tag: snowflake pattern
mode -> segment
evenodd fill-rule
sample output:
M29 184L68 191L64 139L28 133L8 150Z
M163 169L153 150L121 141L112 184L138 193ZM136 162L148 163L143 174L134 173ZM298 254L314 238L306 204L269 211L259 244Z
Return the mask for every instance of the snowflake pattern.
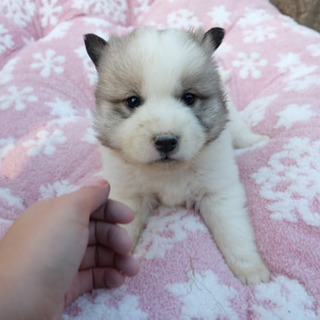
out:
M40 75L43 77L47 78L51 76L52 72L59 74L63 73L65 69L61 66L65 61L65 57L61 56L56 56L56 52L52 49L48 49L44 54L40 52L38 53L33 54L33 57L36 62L32 63L31 66L32 69L39 69L41 70Z
M203 25L202 24L199 19L195 16L194 12L191 11L186 9L180 9L179 11L169 14L167 18L168 25L171 27L178 28L190 29L191 28L199 28Z
M7 29L1 24L0 25L0 54L4 53L6 50L12 48L14 44L12 37L9 33Z
M88 56L87 52L86 51L82 45L81 47L75 50L75 52L78 56L81 60L82 59L84 69L86 72L87 77L90 85L93 86L97 83L98 75L93 63L92 62Z
M26 103L30 102L34 102L38 101L38 97L32 94L35 90L31 87L26 87L20 90L15 86L10 86L7 91L10 93L6 94L5 94L1 96L0 97L0 104L1 108L0 109L5 110L11 108L9 107L13 107L18 111L24 110L26 107Z
M52 133L49 132L45 130L41 130L37 133L36 138L37 139L32 139L28 140L23 143L23 146L28 149L27 155L31 156L37 156L42 151L43 154L49 156L53 155L56 151L56 144L62 144L66 143L67 139L62 131L57 129Z
M137 256L142 257L146 259L163 258L166 252L169 250L178 242L186 240L190 232L195 232L199 231L208 232L206 227L200 220L199 215L190 215L183 209L173 212L163 207L159 209L158 213L149 217L146 230L143 232L140 243L135 252Z
M270 26L264 26L258 25L260 26L257 26L253 29L246 29L243 31L244 35L244 43L254 43L252 42L259 43L264 42L264 41L276 38L275 28Z
M71 22L62 22L64 23L59 23L47 36L43 38L44 43L45 42L50 41L56 39L61 39L65 37L66 35L66 34L72 26L74 24Z
M133 10L135 16L138 17L140 16L141 18L141 15L147 13L150 8L150 4L153 2L150 0L137 0L135 8Z
M275 126L275 128L284 127L286 128L284 129L290 129L295 123L310 120L314 115L315 117L316 113L312 111L312 108L310 104L299 105L295 104L290 104L292 105L289 105L283 110L277 113L278 117L279 115L279 120Z
M320 55L320 44L318 43L314 44L312 44L308 46L307 45L307 50L310 52L313 57L319 57Z
M44 199L58 197L62 195L70 193L79 189L79 187L75 185L70 184L68 180L61 180L63 181L58 181L51 184L49 183L41 185L39 190L40 194L40 199Z
M0 138L0 165L2 161L15 147L15 143L14 139L10 137L11 138Z
M279 61L275 64L281 73L287 73L287 77L283 77L283 81L285 85L284 91L302 91L307 89L312 86L316 85L319 86L320 84L320 77L319 73L314 72L319 69L317 65L308 65L302 62L299 54L291 52L288 53L279 55Z
M116 0L118 1L110 0L73 0L72 7L83 11L87 14L102 14L105 16L112 18L117 21L124 23L126 22L126 14L128 10L128 6L127 1L123 0Z
M261 67L265 67L268 63L267 59L262 59L260 53L255 52L248 54L243 52L239 52L237 56L237 60L233 60L233 66L237 68L240 68L239 75L242 79L246 79L251 76L253 79L257 79L261 78L262 72L257 68Z
M268 320L271 319L303 319L314 320L319 319L314 305L315 299L311 296L309 296L304 287L296 280L292 280L282 276L277 276L272 282L264 284L256 285L254 294L258 302L251 307L254 314L254 319Z
M23 200L19 197L13 194L13 192L8 188L0 188L0 198L7 206L16 208L21 210L24 209Z
M238 293L231 287L226 285L220 284L217 276L210 269L202 273L200 273L193 271L189 271L187 275L189 280L186 282L176 283L167 286L167 291L179 298L182 303L181 315L180 319L186 320L191 319L225 319L226 317L229 319L239 319L238 314L232 309L231 301Z
M27 24L31 22L35 14L36 10L36 3L32 0L8 0L6 1L2 1L5 2L1 5L3 6L2 13L11 21L12 21L17 25L22 28L27 26Z
M230 20L231 12L227 11L225 6L221 5L223 6L217 6L212 9L213 10L208 13L208 16L212 18L212 24L215 25L223 27L229 25L230 25L231 21Z
M58 120L54 120L50 123L58 123L61 125L72 122L76 121L76 111L72 106L72 102L69 100L63 100L59 98L57 98L53 101L45 103L46 105L50 107L51 111L50 114L54 117Z
M13 78L13 72L17 63L20 60L17 57L12 59L0 70L0 85L3 85L10 82Z
M41 23L42 27L55 26L58 22L59 21L55 14L62 12L62 6L58 6L56 5L59 0L41 0L42 5L41 6L39 10L40 16L42 17L41 19Z
M75 302L81 304L83 310L76 320L81 320L92 319L92 315L95 315L95 319L101 320L106 319L107 314L109 319L113 319L126 320L126 319L145 320L149 319L148 314L140 308L139 302L139 296L137 296L127 293L127 288L125 284L121 288L110 291L111 290L104 290L100 291L98 295L92 300L83 295ZM72 314L72 305L71 308L63 315L62 320L71 320L75 318Z
M279 95L272 95L254 100L242 111L241 112L241 117L251 126L249 127L253 127L257 125L265 118L265 114L267 109L271 103L273 103L278 96Z
M261 23L266 21L271 18L271 16L266 10L262 9L253 9L247 8L246 7L245 12L243 17L239 19L239 24L242 28L246 28L251 26L261 24Z
M283 151L273 154L270 159L267 167L263 167L251 176L260 187L260 193L261 197L269 201L267 207L271 214L271 218L277 220L283 220L295 223L301 219L307 224L313 226L320 226L320 163L319 159L320 149L320 141L311 142L309 138L294 137L283 147Z
M93 116L91 111L90 110L86 110L86 118L90 119L90 125L87 127L85 135L82 137L81 141L91 144L96 144L98 140L97 141L96 134L96 133L93 126Z

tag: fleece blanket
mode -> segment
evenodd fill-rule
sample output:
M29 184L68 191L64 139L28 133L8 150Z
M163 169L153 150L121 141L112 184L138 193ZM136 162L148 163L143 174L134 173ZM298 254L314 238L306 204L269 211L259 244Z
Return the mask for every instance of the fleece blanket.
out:
M91 123L91 111L94 106L94 88L97 74L85 51L82 34L95 33L107 39L111 33L126 34L138 25L150 25L158 27L199 28L223 27L227 31L224 42L214 55L222 70L232 73L226 87L237 108L255 132L268 135L271 139L267 142L249 149L235 151L242 181L247 193L249 210L261 253L272 273L271 282L254 286L243 286L229 270L206 227L197 213L180 208L170 209L161 207L150 216L136 252L141 262L141 270L138 276L127 280L123 287L113 290L98 290L80 297L64 313L63 320L79 319L320 319L320 53L320 35L282 15L267 0L215 0L201 1L175 0L1 0L0 5L0 232L1 236L28 205L42 198L58 196L76 189L101 174L101 161Z

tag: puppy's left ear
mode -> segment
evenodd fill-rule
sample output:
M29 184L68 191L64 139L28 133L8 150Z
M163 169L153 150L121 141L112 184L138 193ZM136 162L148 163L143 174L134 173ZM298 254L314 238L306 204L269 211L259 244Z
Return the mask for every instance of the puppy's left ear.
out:
M216 27L209 30L205 33L202 41L205 46L209 48L211 48L211 54L219 47L222 42L223 39L225 34L224 29L217 27Z
M109 43L102 38L94 34L87 34L85 35L84 36L84 40L87 52L89 56L97 68L104 49L108 44Z

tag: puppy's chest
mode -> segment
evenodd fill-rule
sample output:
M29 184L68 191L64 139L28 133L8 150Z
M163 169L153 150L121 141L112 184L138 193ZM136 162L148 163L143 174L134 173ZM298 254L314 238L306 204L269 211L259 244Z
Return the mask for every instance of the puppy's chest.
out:
M188 177L183 177L185 178L177 180L173 179L169 179L165 181L159 181L155 184L154 193L157 197L161 204L166 206L173 207L182 206L191 207L197 201L201 198L202 188L197 187L198 181L193 180Z

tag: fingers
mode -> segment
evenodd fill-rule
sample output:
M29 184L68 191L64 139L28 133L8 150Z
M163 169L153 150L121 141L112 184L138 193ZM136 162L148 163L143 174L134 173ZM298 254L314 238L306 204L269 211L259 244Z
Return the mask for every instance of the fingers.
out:
M95 220L104 221L112 223L118 223L125 224L131 222L134 218L134 214L132 210L127 206L124 204L114 200L109 199L106 204L105 206L101 207L97 210L91 215L91 218Z
M105 267L111 267L116 269L128 276L131 277L135 276L139 270L139 264L137 260L130 255L122 255L116 254L110 250L99 246L92 246L87 248L84 258L80 266L80 270L88 269L98 267L98 268Z
M113 268L93 268L95 269L90 269L79 271L71 286L70 290L68 292L65 297L65 306L67 306L73 301L81 295L88 292L92 291L93 289L106 288L115 288L119 287L124 283L125 279L125 275Z
M100 180L91 185L83 187L80 189L71 193L64 195L58 198L60 207L64 208L68 208L68 214L74 213L78 218L83 218L84 222L88 223L90 215L104 205L107 201L109 194L110 190L110 186L106 180Z
M91 221L89 227L89 245L98 244L110 248L114 251L119 254L125 255L129 253L132 249L133 245L133 241L132 240L127 233L123 228L119 226L114 224L97 221Z

